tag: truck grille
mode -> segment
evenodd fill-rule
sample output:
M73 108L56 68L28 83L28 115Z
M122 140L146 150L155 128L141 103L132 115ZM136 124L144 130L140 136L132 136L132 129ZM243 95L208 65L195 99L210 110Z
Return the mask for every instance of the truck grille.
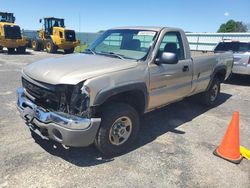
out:
M20 39L22 38L21 35L20 27L18 26L14 26L6 25L4 26L5 38L8 39Z
M42 87L36 85L30 82L23 78L22 79L22 84L25 89L27 93L33 97L33 100L31 97L30 100L31 100L36 104L45 108L45 109L49 109L58 110L60 102L60 93L56 90L55 86L50 86L55 88L52 90L46 89ZM28 96L27 96L28 98L30 97Z
M76 41L75 32L76 31L70 30L65 30L65 37L66 41L72 41L72 42Z

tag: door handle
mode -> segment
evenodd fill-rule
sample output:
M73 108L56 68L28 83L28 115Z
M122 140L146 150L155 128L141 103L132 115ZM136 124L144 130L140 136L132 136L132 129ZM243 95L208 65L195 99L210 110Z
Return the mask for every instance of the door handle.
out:
M189 70L189 66L186 65L185 67L184 65L182 71L184 72L188 72Z

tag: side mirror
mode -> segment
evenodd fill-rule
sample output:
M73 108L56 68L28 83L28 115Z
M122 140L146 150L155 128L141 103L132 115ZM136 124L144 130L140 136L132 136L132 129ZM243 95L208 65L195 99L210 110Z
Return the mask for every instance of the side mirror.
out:
M177 64L178 62L178 58L176 54L175 53L167 52L163 52L160 57L155 60L155 62L157 65L162 64Z
M42 23L42 19L39 19L39 23Z

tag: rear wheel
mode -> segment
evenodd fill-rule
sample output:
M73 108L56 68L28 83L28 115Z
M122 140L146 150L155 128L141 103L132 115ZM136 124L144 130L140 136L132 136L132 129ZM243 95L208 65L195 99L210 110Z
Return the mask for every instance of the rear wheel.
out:
M37 39L33 39L31 43L32 49L35 51L40 51L41 49L42 42Z
M26 50L26 46L22 46L17 48L17 53L21 54L25 54Z
M127 150L132 144L135 140L139 130L139 118L138 114L135 109L128 105L120 103L116 104L114 104L109 106L104 109L101 115L102 120L100 128L98 133L96 137L95 144L98 149L104 154L110 156L118 154L123 152Z
M15 52L15 48L8 48L8 54L13 54Z
M55 53L57 51L57 47L56 46L51 39L50 39L46 40L46 42L45 47L47 52L50 53Z
M220 93L220 80L216 77L215 77L212 83L208 89L208 90L203 93L202 94L202 101L206 106L210 106L215 104L217 100Z
M75 49L73 48L69 48L71 49L66 49L64 50L65 54L69 54L73 53Z

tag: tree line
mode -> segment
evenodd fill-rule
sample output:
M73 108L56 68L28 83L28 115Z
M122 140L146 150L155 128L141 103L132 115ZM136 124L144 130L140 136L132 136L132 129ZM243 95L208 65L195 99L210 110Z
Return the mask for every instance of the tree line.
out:
M231 19L232 20L230 20L225 23L221 24L217 32L219 33L223 33L238 32L248 32L250 29L250 25L248 25L240 21L236 21Z

